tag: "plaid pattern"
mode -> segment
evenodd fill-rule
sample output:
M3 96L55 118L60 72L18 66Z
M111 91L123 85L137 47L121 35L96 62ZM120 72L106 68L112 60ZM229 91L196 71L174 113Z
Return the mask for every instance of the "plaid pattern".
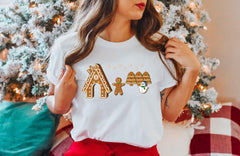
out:
M240 154L240 104L236 104L226 103L228 104L224 104L222 108L219 112L212 114L211 118L206 118L202 121L202 125L206 127L205 128L204 130L195 130L195 134L191 142L190 149L190 154L193 156L239 156Z
M219 112L212 114L211 118L206 118L202 121L202 125L206 127L204 130L196 130L190 146L190 154L193 156L240 156L240 104L233 104L227 103L229 104L224 104L222 108ZM72 129L72 125L69 125L57 131L52 149L51 148L50 156L62 156L70 147L73 141L70 136L70 130Z
M70 132L73 127L71 126L73 125L69 125L65 127L62 127L64 128L58 130L56 133L53 145L51 150L49 154L49 156L63 156L65 152L67 152L73 142L72 137L71 139Z

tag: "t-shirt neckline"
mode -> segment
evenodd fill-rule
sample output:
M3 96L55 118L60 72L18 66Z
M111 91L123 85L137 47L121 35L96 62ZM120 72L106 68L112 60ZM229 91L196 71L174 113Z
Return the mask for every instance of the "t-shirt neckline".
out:
M136 42L137 44L135 35L132 36L132 37L127 40L120 42L114 42L108 41L104 39L99 36L97 37L96 44L98 44L102 46L113 47L123 47L135 44Z

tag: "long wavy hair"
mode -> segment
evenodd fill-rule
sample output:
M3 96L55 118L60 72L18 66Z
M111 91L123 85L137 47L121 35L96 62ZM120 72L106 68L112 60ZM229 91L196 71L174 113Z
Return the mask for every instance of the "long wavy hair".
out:
M79 42L79 46L73 50L73 52L67 56L66 56L65 60L65 64L73 66L72 65L82 60L88 56L91 52L93 48L97 38L102 31L110 24L116 12L117 8L117 0L81 0L78 10L75 16L74 22L72 26L69 31L78 32ZM160 58L163 63L171 74L173 78L179 82L182 78L182 74L180 66L176 61L172 60L176 71L176 75L171 71L165 63L162 58L161 53L164 55L165 48L163 47L168 40L168 38L159 32L160 29L163 23L161 15L156 11L152 0L147 0L146 7L143 16L140 20L131 20L131 29L135 32L135 36L144 47L153 52L158 52Z

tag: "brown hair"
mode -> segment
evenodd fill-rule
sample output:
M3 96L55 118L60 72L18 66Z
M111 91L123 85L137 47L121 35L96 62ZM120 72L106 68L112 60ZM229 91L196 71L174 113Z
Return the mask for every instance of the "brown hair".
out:
M78 32L80 42L78 48L74 49L73 53L67 56L65 60L65 64L72 65L80 61L88 56L91 52L93 48L98 35L110 24L116 11L117 7L117 0L82 0L77 14L75 17L75 19L70 31ZM172 60L176 71L176 75L175 77L163 60L160 53L164 54L164 46L168 38L160 33L159 34L159 30L163 24L161 15L156 11L153 4L153 0L148 0L146 6L143 16L140 20L135 20L131 21L131 28L135 33L136 37L143 46L151 51L159 53L160 58L171 74L173 78L179 82L182 77L180 66L176 61ZM159 39L158 35L163 36Z

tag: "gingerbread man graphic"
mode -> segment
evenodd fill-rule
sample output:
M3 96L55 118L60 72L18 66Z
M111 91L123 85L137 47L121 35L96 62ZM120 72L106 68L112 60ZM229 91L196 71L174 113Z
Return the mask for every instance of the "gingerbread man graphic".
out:
M116 87L114 93L116 95L118 95L118 93L121 95L123 95L123 92L121 87L125 85L126 84L122 83L121 84L122 80L120 77L117 77L115 81L117 82L112 84L112 85Z

